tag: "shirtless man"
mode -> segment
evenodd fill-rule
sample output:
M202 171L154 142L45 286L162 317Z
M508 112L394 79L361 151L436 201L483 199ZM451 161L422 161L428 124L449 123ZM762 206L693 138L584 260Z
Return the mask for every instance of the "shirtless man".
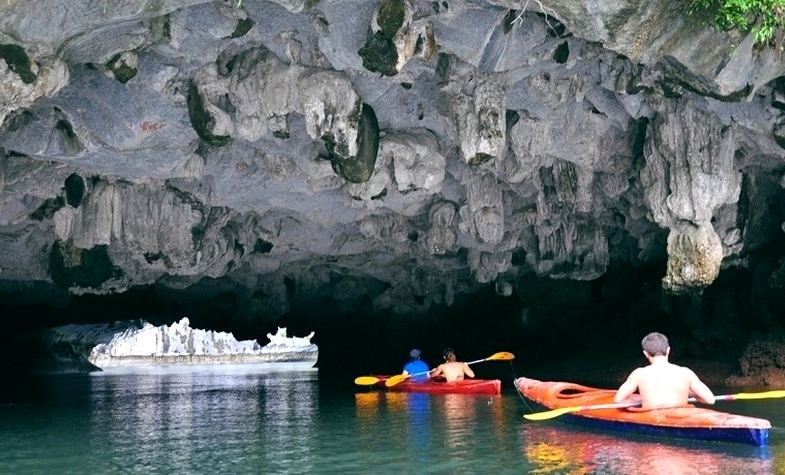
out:
M706 404L714 404L715 398L711 390L688 368L672 364L668 360L670 349L667 337L661 333L653 332L645 336L642 341L643 354L649 362L649 366L635 369L617 391L614 399L617 403L626 400L637 390L641 396L643 409L650 409L685 406L690 395L694 396L700 401Z
M467 363L463 362L457 362L455 353L452 348L447 348L444 352L445 363L432 370L431 377L444 377L447 382L462 380L466 377L473 378L475 375Z

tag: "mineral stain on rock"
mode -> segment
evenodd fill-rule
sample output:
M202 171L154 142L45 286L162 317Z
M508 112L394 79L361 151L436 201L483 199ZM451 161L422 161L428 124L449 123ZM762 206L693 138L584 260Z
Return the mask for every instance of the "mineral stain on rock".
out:
M243 36L247 34L253 27L256 23L250 18L246 18L238 21L236 28L230 36L230 38L238 38Z
M61 196L46 199L30 216L30 218L37 221L41 221L45 219L51 219L58 210L65 206L65 202Z
M395 68L397 61L397 50L392 39L386 35L382 31L372 32L369 29L369 35L364 46L357 52L363 58L363 66L370 71L377 72L387 76L394 76L399 71Z
M386 76L392 76L398 73L396 66L398 59L398 52L394 40L396 35L403 24L405 16L405 5L403 0L383 0L377 9L376 22L379 28L376 32L369 28L366 43L358 52L363 60L363 66L370 71L378 72Z
M553 58L557 63L562 64L566 63L569 58L570 52L568 42L564 41L557 47L553 54Z
M78 208L85 194L85 184L83 178L79 175L74 173L68 176L65 181L66 201L68 205L74 208Z
M403 0L383 0L379 5L377 17L377 23L383 33L392 38L403 24L405 13L405 6Z
M192 80L189 84L187 101L189 117L191 124L199 137L210 145L217 146L225 146L229 141L230 137L223 135L215 135L210 131L214 123L214 119L205 108L203 100L195 83Z
M118 53L109 60L106 65L109 70L114 74L115 79L124 84L137 75L137 68L130 65L122 53Z
M361 112L358 125L357 146L357 156L349 156L340 147L336 147L332 137L324 137L325 142L334 171L343 178L352 183L364 183L370 178L373 172L377 157L379 141L379 127L374 110L368 104L362 104Z
M55 126L50 137L50 147L57 153L61 153L67 155L75 155L82 151L84 148L76 134L70 122L65 119L59 119L55 124Z
M32 66L29 58L24 49L18 45L10 44L0 44L0 59L4 60L10 69L18 75L24 83L29 84L35 83L36 75L32 70Z

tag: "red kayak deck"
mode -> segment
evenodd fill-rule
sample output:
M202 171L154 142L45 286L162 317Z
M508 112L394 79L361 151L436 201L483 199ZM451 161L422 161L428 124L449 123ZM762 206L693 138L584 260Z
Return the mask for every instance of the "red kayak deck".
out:
M492 380L470 379L452 382L435 381L431 380L420 382L405 381L388 388L383 383L391 376L376 376L381 380L376 386L385 388L391 391L400 392L411 392L437 394L468 394L491 395L499 395L501 392L501 381L497 379Z
M771 424L768 420L732 414L690 406L676 408L651 410L645 411L638 408L589 410L570 413L559 418L587 425L642 433L709 440L720 440L744 442L756 445L766 445ZM515 388L526 398L548 409L612 403L616 390L599 389L566 382L545 382L528 378L519 378L515 380Z

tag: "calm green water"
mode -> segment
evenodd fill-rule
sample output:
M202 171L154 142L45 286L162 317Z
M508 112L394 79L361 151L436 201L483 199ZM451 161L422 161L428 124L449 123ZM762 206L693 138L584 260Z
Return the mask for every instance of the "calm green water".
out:
M224 366L219 370L172 373L56 376L14 383L7 380L0 392L0 473L438 473L703 474L782 473L785 468L785 438L775 429L770 447L761 449L741 444L667 441L654 438L633 438L578 429L558 422L524 422L521 416L527 409L506 380L503 396L436 396L359 391L349 384L321 381L317 372L285 373L256 373ZM769 418L776 427L785 422L783 403L770 401L750 404L728 403L719 408Z

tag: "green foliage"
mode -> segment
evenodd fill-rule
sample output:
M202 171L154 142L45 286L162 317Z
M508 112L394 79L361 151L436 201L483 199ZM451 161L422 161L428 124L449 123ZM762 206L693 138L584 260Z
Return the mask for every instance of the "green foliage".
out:
M785 0L689 0L689 13L709 12L713 14L716 27L723 30L736 29L745 32L753 30L756 44L764 44L770 41L777 32L785 28Z

